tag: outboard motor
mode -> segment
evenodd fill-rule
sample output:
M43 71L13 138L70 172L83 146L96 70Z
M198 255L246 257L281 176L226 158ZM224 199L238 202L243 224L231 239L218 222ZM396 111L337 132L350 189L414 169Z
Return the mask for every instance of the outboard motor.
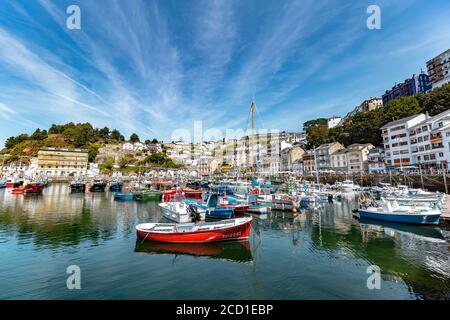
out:
M328 196L328 202L331 203L333 202L333 196L334 195L330 194Z
M192 222L195 223L200 222L201 220L201 216L198 210L197 206L193 205L189 205L187 209Z

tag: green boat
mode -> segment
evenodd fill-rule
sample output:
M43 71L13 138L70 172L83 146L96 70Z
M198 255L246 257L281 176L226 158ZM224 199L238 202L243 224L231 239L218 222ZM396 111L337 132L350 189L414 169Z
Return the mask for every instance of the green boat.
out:
M139 191L134 193L133 192L134 198L137 201L159 201L161 198L161 193L158 191Z

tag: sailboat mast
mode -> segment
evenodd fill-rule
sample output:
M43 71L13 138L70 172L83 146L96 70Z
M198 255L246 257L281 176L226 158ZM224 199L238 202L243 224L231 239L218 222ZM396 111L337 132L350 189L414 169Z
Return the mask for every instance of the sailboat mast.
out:
M251 151L251 168L252 176L254 176L254 109L255 107L253 99L252 100L251 108L252 124L252 134Z

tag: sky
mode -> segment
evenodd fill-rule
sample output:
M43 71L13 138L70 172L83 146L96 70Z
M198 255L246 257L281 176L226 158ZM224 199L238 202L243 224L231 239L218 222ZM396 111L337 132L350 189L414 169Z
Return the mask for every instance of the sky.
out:
M143 140L149 138L170 141L180 129L192 130L196 121L202 121L203 131L214 129L225 134L227 130L249 128L248 116L252 98L257 106L256 129L300 131L304 121L320 117L343 116L367 98L380 96L395 84L426 68L426 61L450 47L450 1L388 0L384 1L306 0L222 0L98 0L70 1L60 0L0 1L0 147L8 137L22 133L31 134L36 128L47 129L54 123L89 122L96 127L117 128L127 137L135 131ZM368 5L377 4L381 10L381 30L369 30L366 25ZM67 6L79 5L81 12L81 30L67 29Z

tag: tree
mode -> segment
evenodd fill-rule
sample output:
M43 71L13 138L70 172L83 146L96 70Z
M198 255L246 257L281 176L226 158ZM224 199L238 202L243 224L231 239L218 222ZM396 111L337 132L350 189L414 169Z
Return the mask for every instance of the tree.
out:
M158 140L154 138L152 141L153 144L157 144L158 142Z
M308 128L307 133L307 137L308 145L310 148L316 146L316 147L322 144L329 142L329 139L328 135L329 131L327 126L325 125L320 125L316 126L312 126Z
M110 135L110 139L113 140L119 141L123 141L125 140L124 137L118 130L114 129L114 131L113 129Z
M140 141L139 136L135 133L133 133L130 137L129 141L132 143L135 143Z
M105 126L104 128L100 129L98 133L100 137L104 139L105 140L107 140L108 139L110 134L110 130L109 128Z
M416 96L423 113L424 112L428 112L431 117L442 112L446 110L450 109L450 83L443 86L435 89L433 89L429 94L423 94Z
M151 144L151 140L147 139L146 139L144 143L147 145Z
M328 122L329 121L325 118L318 118L318 119L306 121L303 125L303 129L306 133L307 132L309 128L323 125L327 126Z
M401 97L390 102L383 108L384 118L384 122L386 123L391 121L396 120L418 114L422 111L416 98L412 96L408 96L406 97Z
M35 140L43 140L47 138L47 132L46 130L42 130L42 132L39 128L37 129L36 129L34 133L31 135L30 139Z

